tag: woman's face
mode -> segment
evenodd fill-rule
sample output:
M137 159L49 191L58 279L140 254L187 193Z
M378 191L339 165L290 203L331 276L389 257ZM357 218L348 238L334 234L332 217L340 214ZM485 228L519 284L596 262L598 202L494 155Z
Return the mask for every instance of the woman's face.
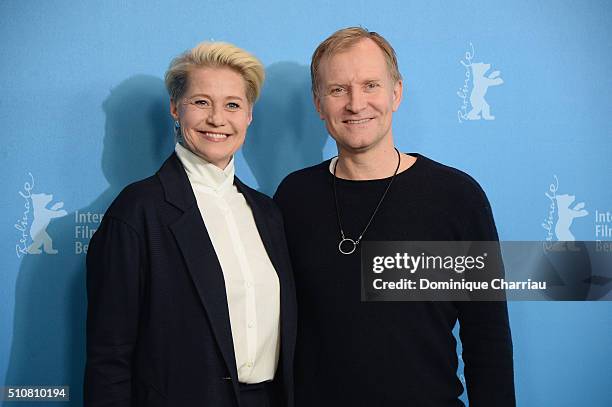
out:
M244 141L247 129L252 120L252 107L246 97L246 86L243 77L235 71L226 67L218 68L196 68L189 72L187 89L179 101L171 100L171 113L175 120L179 121L184 141L184 146L198 156L222 169L226 167L234 153L241 147Z

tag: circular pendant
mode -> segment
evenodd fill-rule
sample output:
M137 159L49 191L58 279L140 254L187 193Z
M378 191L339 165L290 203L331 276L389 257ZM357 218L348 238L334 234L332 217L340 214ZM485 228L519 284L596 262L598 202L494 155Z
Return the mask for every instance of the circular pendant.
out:
M343 254L346 255L352 254L356 249L357 245L357 243L353 240L349 238L345 238L340 241L340 242L338 246L339 251Z

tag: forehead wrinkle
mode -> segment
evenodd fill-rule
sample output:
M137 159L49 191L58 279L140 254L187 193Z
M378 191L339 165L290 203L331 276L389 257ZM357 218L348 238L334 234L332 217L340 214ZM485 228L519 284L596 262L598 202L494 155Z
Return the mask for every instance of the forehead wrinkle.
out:
M327 74L325 80L326 85L335 83L339 84L362 83L370 81L381 81L385 79L385 77L389 76L386 67L382 72L378 66L364 66L363 64L356 63L358 64L335 64L327 67Z
M233 96L240 93L245 93L246 90L244 85L241 84L239 87L232 85L234 84L222 83L227 81L222 80L218 81L191 81L187 90L192 91L194 95L199 94L205 94L210 97L213 94L224 94Z
M203 94L212 99L212 93L221 95L228 94L231 96L225 96L226 99L231 97L246 100L246 84L242 76L228 68L206 68L197 68L191 71L188 76L186 93L194 92L192 95ZM245 96L235 96L242 93ZM216 76L215 79L210 78Z
M391 79L391 74L383 52L373 41L364 39L345 50L332 55L325 56L321 61L319 66L326 69L321 69L322 73L326 72L331 79L325 83L339 82L340 83L348 81L353 82L357 81L361 78L369 78L375 80L383 81L387 78ZM349 78L342 78L348 75L352 76ZM367 80L363 79L363 83Z

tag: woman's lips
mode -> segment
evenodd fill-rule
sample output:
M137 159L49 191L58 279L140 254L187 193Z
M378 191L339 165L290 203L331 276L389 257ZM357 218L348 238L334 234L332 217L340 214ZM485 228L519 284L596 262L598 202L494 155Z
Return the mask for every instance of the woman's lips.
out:
M218 142L225 141L229 136L228 134L222 133L203 131L199 131L200 134L206 139L213 142Z

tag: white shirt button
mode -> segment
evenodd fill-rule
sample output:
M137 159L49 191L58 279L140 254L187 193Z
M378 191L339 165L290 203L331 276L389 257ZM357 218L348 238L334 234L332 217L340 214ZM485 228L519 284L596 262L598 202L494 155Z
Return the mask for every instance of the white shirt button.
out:
M248 324L248 328L253 328L254 327L254 323L253 322L249 322Z
M246 283L246 287L249 288L251 288L253 284L252 283L251 281L247 281Z

